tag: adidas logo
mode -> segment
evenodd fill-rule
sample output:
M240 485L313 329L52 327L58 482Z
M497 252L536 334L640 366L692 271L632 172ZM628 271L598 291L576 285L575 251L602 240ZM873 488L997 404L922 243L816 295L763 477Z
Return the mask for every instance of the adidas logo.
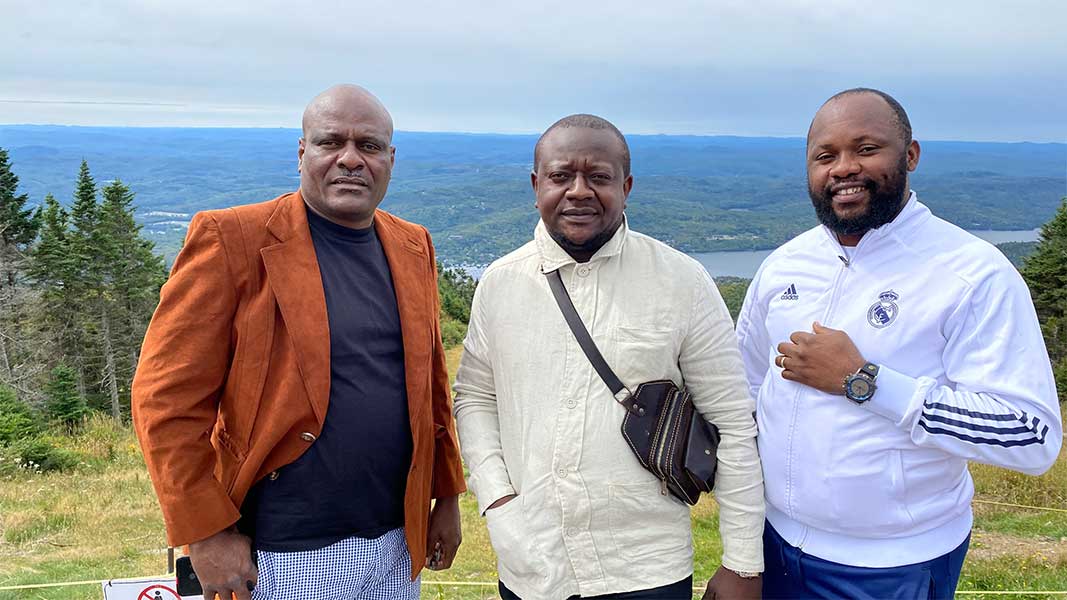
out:
M781 296L781 299L786 300L798 300L799 296L796 289L795 284L790 284Z

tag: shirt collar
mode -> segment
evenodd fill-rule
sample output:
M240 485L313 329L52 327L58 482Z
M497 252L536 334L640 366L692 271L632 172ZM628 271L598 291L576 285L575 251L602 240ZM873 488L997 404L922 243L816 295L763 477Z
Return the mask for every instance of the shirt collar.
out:
M534 239L541 258L541 272L547 273L557 270L564 266L578 262L566 252L549 234L543 220L539 220L534 233ZM611 238L592 256L589 262L604 260L621 253L624 244L628 233L628 223L624 214L622 223Z

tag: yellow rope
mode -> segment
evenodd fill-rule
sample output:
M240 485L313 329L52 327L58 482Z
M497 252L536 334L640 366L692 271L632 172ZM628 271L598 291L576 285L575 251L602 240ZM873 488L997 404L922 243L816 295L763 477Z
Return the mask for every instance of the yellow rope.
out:
M31 584L11 586L0 586L0 591L4 591L30 589L53 588L60 587L68 587L88 585L92 584L97 585L101 585L101 580L88 580L84 581L52 583Z
M976 596L981 594L983 596L1067 596L1067 591L1047 591L1043 590L1029 591L1010 590L1008 591L983 591L975 589L966 589L968 590L956 589L956 596Z
M1067 513L1067 509L1046 507L1032 506L984 500L973 499L973 503L1001 506L1005 507L1020 508L1034 510L1054 512Z

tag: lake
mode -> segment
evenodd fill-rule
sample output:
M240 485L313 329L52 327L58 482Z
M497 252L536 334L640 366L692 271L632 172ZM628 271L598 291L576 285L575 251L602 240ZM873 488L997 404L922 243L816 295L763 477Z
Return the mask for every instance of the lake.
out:
M773 250L761 251L733 251L698 253L689 254L701 262L712 276L732 276L748 278L752 278L763 261ZM970 233L993 244L1036 241L1038 239L1039 229L1031 230L996 231L988 230L971 230Z
M762 250L760 251L731 251L696 253L689 254L701 263L713 277L724 276L731 276L747 278L752 278L764 259L770 254L773 250ZM997 244L1009 242L1030 242L1038 240L1039 228L1030 230L1011 230L1005 231L983 230L969 230L970 233L993 244ZM466 265L461 267L477 280L486 266L481 265L477 266Z

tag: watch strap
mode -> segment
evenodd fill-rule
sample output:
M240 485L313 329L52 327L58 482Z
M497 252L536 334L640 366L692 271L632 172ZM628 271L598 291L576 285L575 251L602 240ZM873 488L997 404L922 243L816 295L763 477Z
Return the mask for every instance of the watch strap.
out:
M879 372L879 366L875 364L870 362L866 362L856 373L858 375L866 375L871 378L872 382L876 378Z

